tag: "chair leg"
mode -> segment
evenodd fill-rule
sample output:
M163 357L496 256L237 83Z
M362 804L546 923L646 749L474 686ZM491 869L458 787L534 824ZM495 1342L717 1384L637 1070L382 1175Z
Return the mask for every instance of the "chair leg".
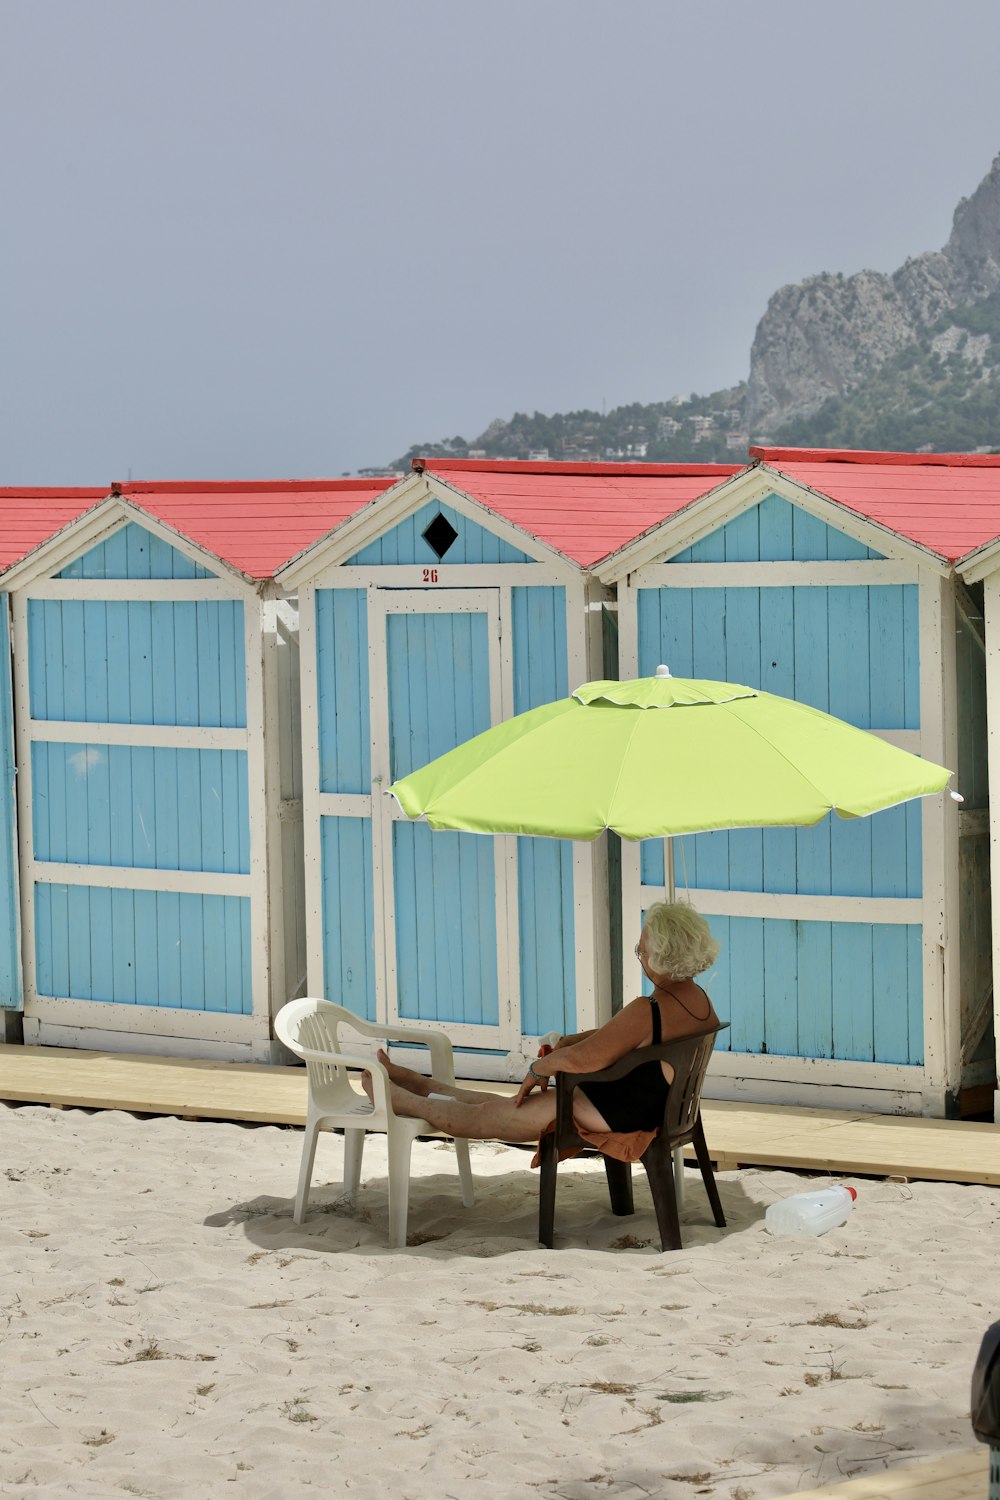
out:
M693 1137L693 1142L709 1201L717 1227L726 1227L726 1221L706 1142L702 1124L699 1116Z
M682 1242L671 1152L665 1148L648 1150L642 1159L650 1185L661 1241L661 1251L682 1248Z
M454 1143L461 1188L463 1207L472 1208L475 1204L474 1186L470 1158L469 1141L457 1138Z
M684 1156L683 1147L678 1146L673 1149L673 1169L676 1198L679 1212L683 1208L684 1194Z
M360 1186L363 1153L365 1144L366 1133L364 1129L344 1129L344 1155L342 1188L343 1196L353 1203L356 1201Z
M318 1118L308 1117L306 1123L295 1202L293 1212L293 1223L302 1224L308 1202L310 1185L320 1125Z
M605 1155L604 1163L609 1190L612 1212L619 1217L634 1214L634 1205L631 1164Z
M411 1152L413 1136L407 1129L389 1130L387 1142L388 1152L389 1238L389 1248L398 1249L405 1248L407 1235L408 1203Z
M538 1237L541 1244L548 1248L554 1248L554 1222L558 1157L555 1131L543 1137L540 1146L539 1217Z

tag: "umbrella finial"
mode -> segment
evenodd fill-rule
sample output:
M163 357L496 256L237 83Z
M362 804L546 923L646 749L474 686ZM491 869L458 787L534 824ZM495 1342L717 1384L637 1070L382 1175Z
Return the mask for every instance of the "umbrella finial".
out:
M655 673L655 678L660 679L670 678L671 674L669 668L663 664L657 666Z

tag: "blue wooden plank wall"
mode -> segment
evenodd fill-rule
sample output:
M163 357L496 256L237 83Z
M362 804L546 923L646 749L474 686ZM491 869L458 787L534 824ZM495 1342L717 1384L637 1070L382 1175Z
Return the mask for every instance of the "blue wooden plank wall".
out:
M245 728L246 678L242 601L134 601L102 597L102 578L192 578L206 571L133 524L65 569L65 576L94 580L94 597L83 600L31 600L28 611L29 690L32 719L83 722L93 727L83 743L34 741L32 749L32 838L35 861L192 872L195 888L198 872L246 874L250 867L249 802L246 751L189 748L113 746L101 741L101 724ZM249 897L110 888L98 884L68 885L45 881L39 869L34 896L37 987L40 995L239 1014L252 1011Z
M33 835L35 860L124 867L246 874L251 866L246 752L45 742L37 741L32 745Z
M772 494L705 538L671 558L672 562L763 561L795 560L800 561L843 560L881 558L880 554L779 497Z
M72 561L56 576L68 579L124 579L129 578L170 579L207 578L215 575L136 523L128 523L108 540L99 544Z
M349 565L417 564L431 568L439 564L510 563L532 562L532 558L495 534L476 524L449 506L433 502L375 539L349 560ZM441 559L422 535L438 515L442 515L459 534Z
M553 1029L565 1034L576 1030L576 1011L573 849L571 841L521 837L518 841L519 930L522 1031L527 1035L542 1035ZM512 589L514 713L520 713L569 694L567 659L565 588L531 586Z
M238 897L41 883L35 887L35 908L38 993L65 998L239 1014L250 1011L251 976L249 901Z
M393 826L393 868L396 933L397 1002L400 1016L445 1022L497 1023L499 1014L494 843L490 838L464 833L434 833L426 824L397 822ZM391 779L397 779L489 727L491 717L489 683L489 619L485 613L390 614L387 618L387 664Z
M86 600L30 600L28 610L30 704L32 718L68 721L220 727L246 727L246 703L243 604L239 601L155 602L93 598Z
M0 593L0 1008L20 1009L22 996L20 968L17 895L15 797L15 767L10 669L10 656L7 595Z
M362 589L318 589L315 594L319 747L318 785L323 793L372 794L370 755L370 708L366 590ZM320 819L324 996L372 1021L376 1018L371 817L325 816Z
M919 728L918 595L916 585L839 587L677 588L639 590L639 673L648 676L664 661L674 674L743 682L811 704L866 729ZM917 1064L923 1059L920 929L909 926L714 918L711 925L723 944L713 996L733 1025L721 1045L744 1051ZM912 804L851 822L833 817L812 829L721 831L675 840L676 887L756 892L907 898L922 894L921 805ZM862 559L875 554L773 495L674 560L687 561ZM649 841L640 852L643 885L661 885L664 879L663 845Z
M703 979L721 1016L732 1024L716 1045L740 1052L908 1064L923 1062L921 929L917 925L838 923L773 919L712 917L709 923L722 948L715 966Z

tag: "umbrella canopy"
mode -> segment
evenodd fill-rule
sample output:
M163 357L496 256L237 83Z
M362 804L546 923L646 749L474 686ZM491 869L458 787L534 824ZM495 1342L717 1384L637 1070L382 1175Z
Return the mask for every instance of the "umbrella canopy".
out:
M661 666L654 677L625 682L605 681L584 684L569 697L519 715L493 727L389 787L408 817L424 817L432 828L592 840L608 828L630 841L726 828L813 825L833 809L844 818L863 816L913 798L945 790L952 773L812 707L742 685L673 677Z

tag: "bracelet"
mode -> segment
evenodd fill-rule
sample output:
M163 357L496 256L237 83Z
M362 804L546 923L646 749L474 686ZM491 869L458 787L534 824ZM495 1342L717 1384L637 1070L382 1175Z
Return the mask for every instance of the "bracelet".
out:
M529 1074L537 1082L542 1083L551 1081L550 1075L540 1075L535 1072L533 1064L529 1063Z

